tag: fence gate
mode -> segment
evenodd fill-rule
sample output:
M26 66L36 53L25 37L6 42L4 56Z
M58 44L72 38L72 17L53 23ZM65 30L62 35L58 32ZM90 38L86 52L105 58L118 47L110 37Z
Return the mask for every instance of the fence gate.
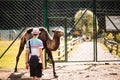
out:
M67 51L67 18L65 17L48 17L47 20L47 28L51 36L53 35L53 34L52 30L56 28L59 28L65 32L65 35L61 37L60 38L60 46L58 50L57 51L53 51L53 56L55 61L66 61L67 59L67 53L66 55Z
M116 61L120 61L120 38L117 37L120 37L120 24L119 26L120 22L120 1L118 0L112 0L110 1L96 1L96 14L97 18L96 16L98 22L98 26L99 28L97 36L97 61L101 61L99 62L103 61L105 62L109 61L107 62L111 61L115 62Z
M120 33L120 28L118 24L119 24L120 20L119 16L120 10L119 11L120 5L120 1L115 0L110 0L105 1L101 0L93 0L89 1L85 0L45 0L44 13L47 16L43 17L46 19L46 26L50 32L52 28L59 27L63 28L65 32L65 36L61 38L60 50L59 48L55 53L54 51L54 59L57 61L70 61L74 62L75 61L81 62L88 61L86 62L93 61L91 62L106 61L118 61L120 60L119 56L119 41L117 37L115 36L120 36L119 31ZM111 40L111 36L115 38L112 38ZM64 49L62 48L61 48L63 45Z
M88 44L88 46L79 47L82 41L83 40L81 36L82 36L81 30L76 30L78 29L74 28L79 24L80 24L80 21L82 21L84 17L84 14L86 14L86 11L93 11L93 1L87 1L71 0L54 0L56 1L52 0L46 0L46 8L44 5L44 12L45 10L47 11L43 14L46 14L46 23L49 31L51 31L50 29L57 27L60 27L64 29L65 35L65 36L61 38L61 42L60 47L57 51L53 52L53 54L55 61L80 61L78 62L83 61L94 61L94 48L92 48L96 46L93 46L93 41L94 43L93 39L91 42L86 42L88 43L82 44L84 45ZM77 19L77 21L75 21L75 13L76 15L78 11L82 11L82 14L79 15ZM84 54L84 50L85 51L87 50L91 52L87 54ZM92 29L90 36L91 35L93 35L93 28ZM80 32L80 35L75 34L73 34L77 32L78 31L79 34ZM90 22L93 22L93 18L92 16L92 21ZM88 56L89 56L89 58L85 57ZM92 24L92 28L93 27L93 23ZM89 48L90 46L90 50ZM89 37L89 34L88 35Z

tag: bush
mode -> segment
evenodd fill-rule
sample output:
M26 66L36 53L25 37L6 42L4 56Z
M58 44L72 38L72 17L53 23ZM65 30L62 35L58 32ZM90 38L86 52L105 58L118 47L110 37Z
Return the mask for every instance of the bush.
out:
M119 42L120 44L120 33L119 33L115 35L115 41Z

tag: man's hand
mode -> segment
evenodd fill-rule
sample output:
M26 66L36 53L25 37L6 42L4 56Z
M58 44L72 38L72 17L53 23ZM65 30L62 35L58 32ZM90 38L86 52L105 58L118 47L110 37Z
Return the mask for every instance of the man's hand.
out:
M30 64L26 63L26 69L29 69L29 65Z
M44 64L43 63L42 66L42 72L45 68Z

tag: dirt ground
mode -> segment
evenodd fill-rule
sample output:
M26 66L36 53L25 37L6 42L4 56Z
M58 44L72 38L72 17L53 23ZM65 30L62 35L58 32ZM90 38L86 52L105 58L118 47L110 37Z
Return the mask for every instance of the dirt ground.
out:
M44 80L120 80L120 63L117 62L115 63L116 62L112 63L114 62L108 63L74 63L71 62L67 63L56 63L56 72L58 76L58 78L54 78L53 75L52 71L52 67L49 68L44 70L43 74L44 74L42 78ZM13 70L5 69L0 69L0 80L31 80L31 78L29 76L29 71L25 69L18 69L18 73L13 73Z
M78 49L71 51L71 57L69 54L69 60L68 62L56 63L55 62L55 67L58 78L54 78L53 75L52 66L51 66L43 71L43 73L42 80L120 80L120 62L106 62L108 63L102 62L85 62L83 63L78 61L82 61L89 59L87 60L92 60L93 58L93 54L92 49L93 51L93 46L90 45L94 43L89 42L85 42L80 45L77 45ZM0 80L31 80L31 78L29 76L29 70L23 69L18 69L18 71L17 73L13 73L14 71L14 69L0 69ZM102 49L101 45L98 45L98 59L101 60L115 60L120 61L120 58L116 58L110 53L109 52ZM79 62L71 62L69 61L74 61L74 60ZM82 50L85 49L86 49L87 47L87 50Z

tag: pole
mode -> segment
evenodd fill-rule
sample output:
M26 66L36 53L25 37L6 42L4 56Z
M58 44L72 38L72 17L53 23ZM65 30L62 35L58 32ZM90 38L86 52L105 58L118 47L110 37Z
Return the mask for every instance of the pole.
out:
M93 0L93 34L94 38L93 36L94 42L93 41L94 48L94 61L97 62L97 33L96 20L96 0Z
M47 0L43 0L44 2L43 1L43 6L44 10L43 8L44 12L44 19L43 24L46 29L47 27ZM47 63L46 58L47 54L46 56L46 49L45 52L45 59L44 57L45 61L45 67L47 67Z
M64 18L64 20L65 24L64 22L65 28L65 61L67 61L68 60L67 55L67 18Z

